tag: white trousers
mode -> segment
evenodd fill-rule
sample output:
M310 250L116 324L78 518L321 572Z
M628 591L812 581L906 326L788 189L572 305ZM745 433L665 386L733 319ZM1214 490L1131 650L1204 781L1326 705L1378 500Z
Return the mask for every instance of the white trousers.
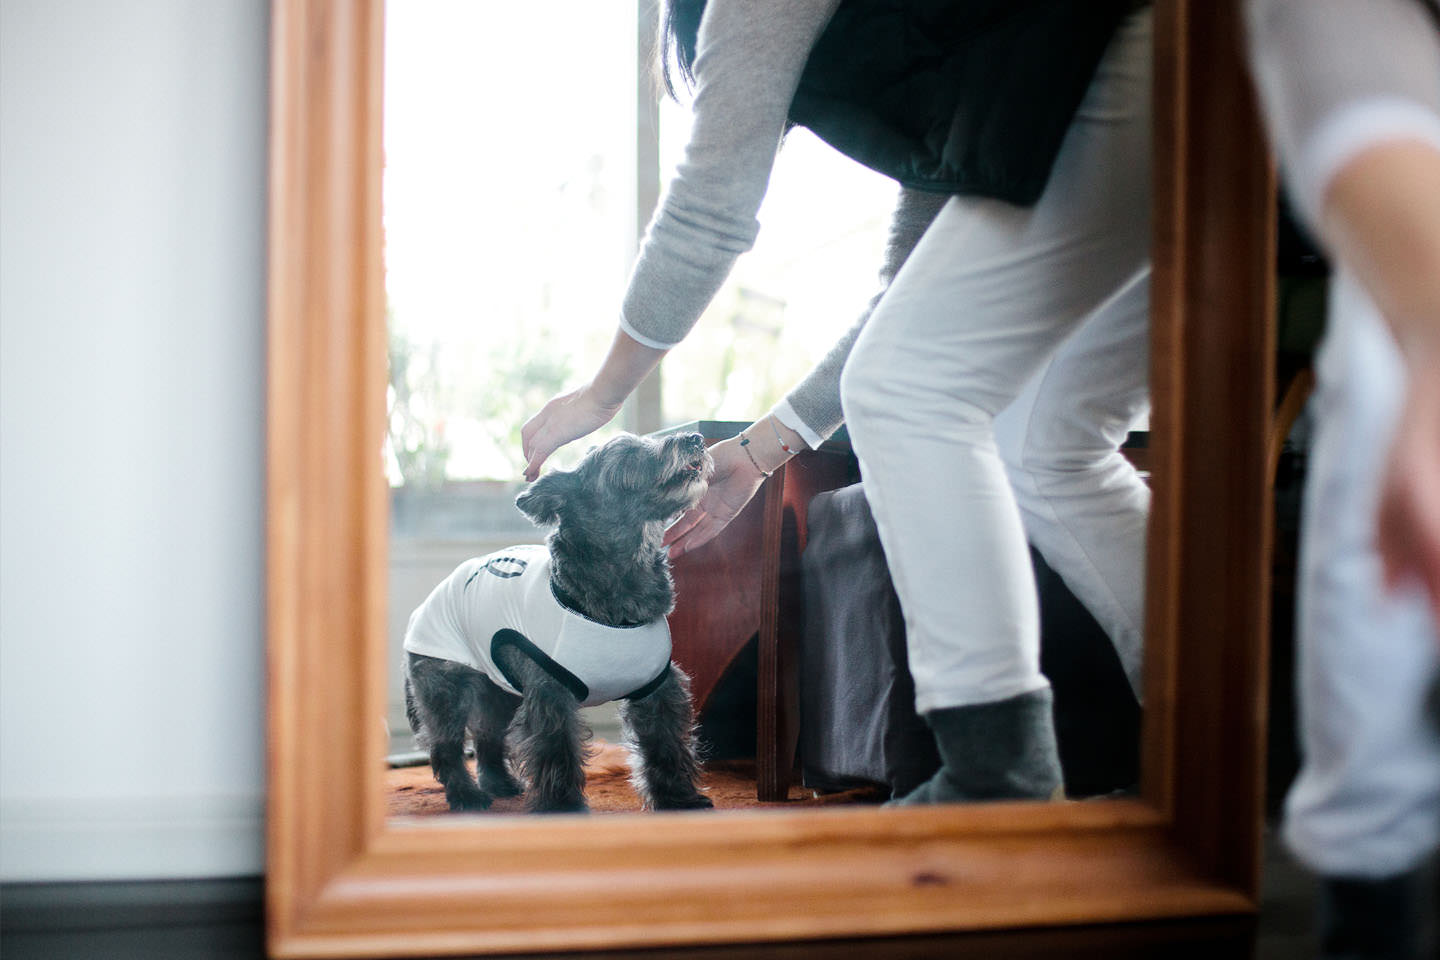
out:
M1116 34L1068 131L1043 196L1031 209L980 198L952 197L907 260L857 340L841 380L845 416L905 618L910 664L920 711L1003 700L1048 685L1039 668L1038 606L1026 534L1113 638L1133 684L1139 676L1147 488L1116 449L1147 406L1148 289L1150 230L1150 18L1147 10L1129 19Z
M1389 594L1382 586L1380 561L1374 548L1381 473L1402 401L1405 378L1402 360L1382 318L1352 279L1342 275L1332 285L1329 327L1317 364L1318 388L1312 404L1316 430L1309 460L1301 539L1298 628L1298 689L1303 765L1287 799L1284 835L1295 855L1311 869L1326 875L1377 878L1409 870L1440 844L1440 738L1425 717L1425 699L1440 667L1435 622L1418 589Z

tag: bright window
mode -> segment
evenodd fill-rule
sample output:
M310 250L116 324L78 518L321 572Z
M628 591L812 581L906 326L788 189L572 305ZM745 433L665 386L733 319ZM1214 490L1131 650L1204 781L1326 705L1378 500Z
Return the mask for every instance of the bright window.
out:
M669 102L662 106L657 168L653 127L637 111L637 92L652 82L648 53L640 54L635 0L558 0L545 4L480 4L466 0L407 0L387 5L384 206L386 277L392 367L387 468L392 484L434 487L448 480L519 477L519 428L552 394L577 383L597 366L614 332L626 277L648 214L639 207L673 165L685 138L689 114ZM892 182L855 165L801 130L783 148L763 210L761 236L685 343L674 351L662 367L662 409L650 415L665 424L700 419L750 419L762 413L819 360L872 296L895 189ZM584 450L579 446L556 458L561 465Z

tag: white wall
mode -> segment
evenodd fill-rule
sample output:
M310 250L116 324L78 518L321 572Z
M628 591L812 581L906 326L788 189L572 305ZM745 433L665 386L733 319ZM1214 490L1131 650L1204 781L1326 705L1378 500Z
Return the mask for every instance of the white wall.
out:
M0 880L240 876L263 868L263 316L268 2L261 0L0 0Z

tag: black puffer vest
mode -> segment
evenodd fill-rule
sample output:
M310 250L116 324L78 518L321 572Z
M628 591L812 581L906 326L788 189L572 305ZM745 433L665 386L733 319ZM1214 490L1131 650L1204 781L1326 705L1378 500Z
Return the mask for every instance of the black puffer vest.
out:
M1065 133L1111 37L1126 14L1141 5L1134 0L843 0L811 53L790 109L790 121L807 127L841 152L909 187L935 192L980 195L1029 206L1040 197Z

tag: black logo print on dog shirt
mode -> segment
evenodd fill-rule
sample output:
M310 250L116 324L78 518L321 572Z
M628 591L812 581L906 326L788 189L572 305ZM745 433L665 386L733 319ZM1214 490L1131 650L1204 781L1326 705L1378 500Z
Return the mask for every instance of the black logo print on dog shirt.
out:
M493 575L505 579L509 579L521 576L527 567L527 562L523 559L511 556L499 556L491 559L485 564L484 569Z
M464 586L468 588L470 584L482 570L502 579L511 579L519 577L523 574L528 564L526 560L518 557L502 555L493 557L481 567L475 570L465 582Z

